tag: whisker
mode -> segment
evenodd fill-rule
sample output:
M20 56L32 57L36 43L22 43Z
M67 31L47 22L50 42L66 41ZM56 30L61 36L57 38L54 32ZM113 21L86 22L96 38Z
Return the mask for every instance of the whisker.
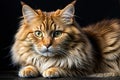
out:
M79 18L81 18L79 16L75 15L73 16Z

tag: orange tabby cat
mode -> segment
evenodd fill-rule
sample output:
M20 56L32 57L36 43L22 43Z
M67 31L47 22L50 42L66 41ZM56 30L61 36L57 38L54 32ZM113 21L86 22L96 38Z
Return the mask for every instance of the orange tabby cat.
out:
M18 64L22 67L21 68L18 75L21 77L35 77L40 75L40 73L43 77L47 77L49 78L53 77L78 76L95 76L102 77L115 76L119 76L120 74L120 21L118 20L105 20L94 25L91 25L87 27L81 28L79 26L76 22L74 18L74 14L75 10L74 7L75 1L74 1L61 10L58 9L57 11L53 12L44 12L39 9L40 10L34 10L28 6L29 5L24 4L22 10L24 19L22 20L21 25L15 37L15 42L11 50L12 52L12 59L14 63L14 64Z

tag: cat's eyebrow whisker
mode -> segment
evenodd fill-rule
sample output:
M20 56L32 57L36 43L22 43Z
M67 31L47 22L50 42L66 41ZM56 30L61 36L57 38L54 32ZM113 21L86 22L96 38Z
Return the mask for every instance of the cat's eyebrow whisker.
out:
M75 15L73 16L79 18L81 18L79 16Z
M23 19L25 17L22 16L20 17L19 18L19 19Z

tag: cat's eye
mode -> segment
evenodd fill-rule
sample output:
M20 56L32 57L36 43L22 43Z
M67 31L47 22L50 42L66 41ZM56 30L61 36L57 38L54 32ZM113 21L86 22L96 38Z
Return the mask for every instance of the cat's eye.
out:
M53 33L53 37L58 37L62 35L62 31L56 31Z
M44 36L42 35L44 34L40 31L39 30L35 31L35 36L40 37Z

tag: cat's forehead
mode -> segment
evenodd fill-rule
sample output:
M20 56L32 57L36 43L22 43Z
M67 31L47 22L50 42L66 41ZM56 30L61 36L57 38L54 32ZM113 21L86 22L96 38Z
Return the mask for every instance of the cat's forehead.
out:
M43 11L43 15L46 17L51 17L52 15L53 13L54 15L54 11L50 12Z
M39 16L40 19L38 19L34 21L33 20L33 24L32 22L31 24L36 27L34 27L35 31L37 29L41 29L42 31L53 30L57 29L61 29L59 25L58 23L57 25L58 21L56 23L55 18L53 15L55 14L55 11L51 11L53 12L42 12L42 17Z
M54 12L50 12L42 11L42 14L39 13L39 10L38 11L38 12L40 16L41 23L42 22L46 22L46 23L48 22L53 21L54 16L53 18L53 16L55 12L53 11Z

